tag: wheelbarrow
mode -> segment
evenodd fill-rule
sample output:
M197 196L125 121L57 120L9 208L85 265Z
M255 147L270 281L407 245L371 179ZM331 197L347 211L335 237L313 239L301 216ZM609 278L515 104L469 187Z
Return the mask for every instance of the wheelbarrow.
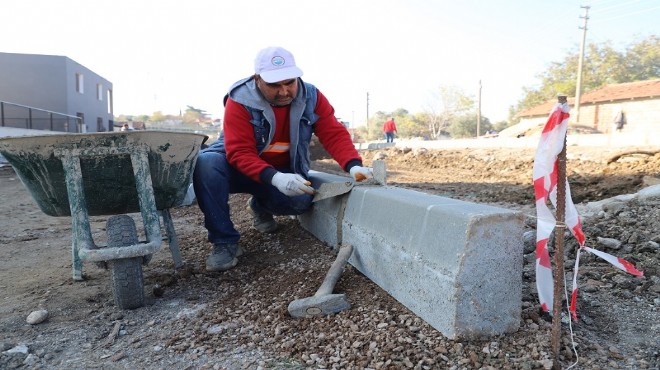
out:
M184 266L169 209L181 205L191 180L194 167L201 144L208 138L204 135L164 131L133 131L83 134L64 134L0 138L0 152L11 165L41 210L48 215L58 217L70 216L72 221L72 252L73 280L83 281L82 264L87 261L106 267L110 270L115 303L122 309L132 309L144 306L144 288L142 266L148 263L153 253L160 249L162 241L160 219L162 215L170 251L177 269ZM89 216L110 215L106 224L107 245L96 244L92 237ZM146 240L140 241L134 220L127 213L141 213Z

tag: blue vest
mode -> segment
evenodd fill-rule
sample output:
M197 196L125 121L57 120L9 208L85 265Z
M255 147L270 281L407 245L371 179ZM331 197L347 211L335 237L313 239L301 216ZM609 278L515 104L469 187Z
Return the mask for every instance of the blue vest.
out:
M317 90L314 85L304 82L299 77L298 82L299 86L298 93L291 103L290 118L290 167L291 172L300 174L306 177L310 167L310 160L309 147L313 131L313 126L320 117L314 112L317 101ZM275 130L275 115L270 105L259 93L253 77L249 77L235 83L224 98L224 104L228 97L244 106L251 116L250 122L253 128L256 141L256 148L259 154L272 142ZM224 143L224 129L219 138L203 151L213 151L226 154Z

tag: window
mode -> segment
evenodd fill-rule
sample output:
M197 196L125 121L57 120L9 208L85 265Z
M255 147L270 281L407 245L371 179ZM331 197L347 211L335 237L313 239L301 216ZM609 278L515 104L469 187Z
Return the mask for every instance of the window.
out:
M102 84L97 84L96 87L97 87L96 92L97 90L97 100L102 101L103 99L103 88Z
M105 128L103 124L103 118L99 117L97 117L97 132L104 132L105 130Z
M112 115L113 114L112 103L113 105L112 98L112 90L108 89L107 92L107 109L108 113Z
M76 92L81 93L79 94L84 94L84 82L83 75L79 73L76 73Z

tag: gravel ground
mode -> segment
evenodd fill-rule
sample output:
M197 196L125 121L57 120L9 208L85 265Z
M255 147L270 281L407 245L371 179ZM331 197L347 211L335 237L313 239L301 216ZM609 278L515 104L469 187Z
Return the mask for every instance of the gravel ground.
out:
M271 236L254 231L245 208L246 195L233 195L230 201L245 253L237 267L224 273L206 273L203 263L209 251L201 214L195 205L174 209L172 213L186 267L176 272L166 246L143 268L148 305L134 310L119 310L113 302L109 271L85 264L85 282L72 282L70 261L71 225L67 218L52 218L41 213L9 166L0 167L1 224L0 231L0 368L85 369L325 369L549 369L552 365L550 345L551 318L539 310L535 292L533 238L533 192L530 179L534 153L528 150L453 150L435 151L392 149L362 152L367 164L376 157L386 160L390 184L445 196L521 210L529 216L524 255L521 328L515 333L475 340L448 340L352 267L347 265L334 291L345 293L353 306L347 311L321 318L294 319L287 314L287 305L294 299L313 295L335 257L329 248L299 227L296 220L278 216L282 228ZM643 278L628 275L587 254L582 254L580 272L579 321L572 324L573 338L568 325L562 325L561 366L567 368L576 361L573 342L579 357L575 369L660 369L659 327L660 281L658 277L660 232L660 197L592 203L624 194L635 194L660 179L660 155L655 148L641 148L648 154L629 154L611 161L617 153L612 149L570 147L569 152L569 182L584 219L584 230L592 246L630 261L646 274ZM566 238L566 275L571 278L576 242ZM104 239L106 217L92 217L92 228L95 238ZM314 169L337 173L337 166L317 153ZM29 313L42 309L48 312L45 322L26 324Z

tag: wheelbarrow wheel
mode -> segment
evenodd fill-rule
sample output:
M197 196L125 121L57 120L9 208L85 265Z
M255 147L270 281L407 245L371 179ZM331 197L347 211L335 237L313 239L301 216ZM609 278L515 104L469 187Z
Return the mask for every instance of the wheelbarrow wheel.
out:
M144 306L144 288L142 267L143 257L136 257L134 258L128 258L109 260L108 265L111 272L112 287L115 303L120 309L134 309ZM109 218L106 226L108 247L122 247L138 244L138 237L135 223L131 217L126 215L117 215Z

